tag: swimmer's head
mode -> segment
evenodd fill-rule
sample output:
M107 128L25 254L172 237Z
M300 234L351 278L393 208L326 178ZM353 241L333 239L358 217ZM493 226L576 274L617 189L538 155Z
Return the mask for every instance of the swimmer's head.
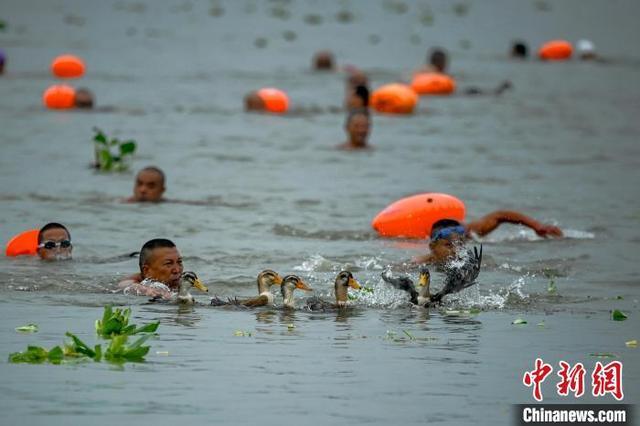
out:
M324 50L318 52L314 55L313 60L312 66L314 70L323 71L330 71L334 69L334 58L332 52Z
M73 246L72 245L70 234L66 227L59 223L48 223L40 229L38 236L38 247L37 251L38 255L41 259L50 261L71 259Z
M590 41L585 39L581 39L576 44L576 50L580 59L585 60L590 60L596 58L596 53L594 44Z
M464 245L465 237L465 228L458 221L450 219L444 219L434 223L431 230L429 246L433 257L439 262L447 262L456 255L458 249Z
M265 101L259 96L257 91L253 91L246 95L244 99L244 103L245 111L266 111L266 106Z
M89 89L85 88L78 88L75 93L75 104L76 108L89 109L93 108L94 104L94 95Z
M522 41L514 41L512 44L511 52L511 56L515 58L526 58L528 55L528 48L526 44Z
M370 131L371 123L369 113L365 110L354 110L348 114L345 124L345 128L349 136L348 144L354 147L361 148L367 146L367 139Z
M153 166L149 166L144 168L138 172L134 185L134 194L131 201L140 202L157 202L162 201L162 197L165 191L165 175L163 171L157 167Z
M363 85L358 85L354 89L347 98L346 102L346 106L348 110L353 110L364 109L368 108L369 104L369 89Z
M183 271L182 258L177 248L173 242L167 239L152 239L143 245L140 252L139 262L140 272L142 279L150 279L161 282L173 289L179 287L181 275Z
M448 60L446 52L442 49L438 48L431 49L428 59L428 64L434 67L436 71L443 73L446 71Z

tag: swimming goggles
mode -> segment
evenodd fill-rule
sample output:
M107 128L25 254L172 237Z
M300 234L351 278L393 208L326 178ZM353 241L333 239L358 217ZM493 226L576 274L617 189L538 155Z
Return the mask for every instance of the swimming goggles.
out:
M445 228L440 229L434 233L431 237L431 241L436 241L440 239L446 239L450 238L452 234L457 234L463 236L465 233L465 227L461 225Z
M43 248L49 250L51 250L57 247L64 248L68 248L72 246L72 242L70 240L66 239L58 242L52 241L45 241L45 242L38 245L38 248Z

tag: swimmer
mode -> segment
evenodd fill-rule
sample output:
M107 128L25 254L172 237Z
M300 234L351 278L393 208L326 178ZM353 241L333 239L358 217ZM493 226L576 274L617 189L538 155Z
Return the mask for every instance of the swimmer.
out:
M259 96L257 91L253 91L246 95L244 99L244 103L245 111L249 112L250 111L266 111L266 105L263 99Z
M85 88L78 88L75 93L75 107L81 109L92 109L94 106L94 95L89 89Z
M357 110L349 113L345 125L345 129L350 139L342 144L338 145L339 149L349 150L368 149L371 147L367 144L367 139L370 132L371 123L369 113L365 110Z
M526 44L522 41L517 40L519 41L514 41L512 44L510 55L513 58L520 59L524 59L528 57L528 48Z
M125 200L125 202L151 202L155 203L167 201L163 197L165 190L165 175L163 171L157 167L153 166L148 166L139 171L136 177L133 190L133 196Z
M335 69L335 65L333 53L327 50L322 50L324 51L319 51L314 55L312 65L313 70L318 71L332 71Z
M345 69L348 75L346 79L346 92L347 96L350 95L357 86L362 86L369 87L369 80L367 74L353 66L346 66Z
M6 61L6 56L4 52L0 49L0 75L4 73L4 69Z
M40 229L38 236L38 246L37 253L40 259L49 261L68 260L72 259L72 251L73 247L68 229L63 224L51 222L47 224Z
M369 90L366 86L362 85L357 85L350 94L347 95L346 103L346 107L347 111L368 110L369 104Z
M122 281L117 286L122 289L126 292L125 293L155 297L159 297L167 299L171 298L172 292L178 291L183 270L183 265L182 258L177 248L173 242L167 239L152 239L144 244L140 250L139 261L139 266L140 272Z
M594 44L590 41L585 39L580 39L576 44L576 49L579 59L584 60L593 60L597 59L597 57Z
M494 89L482 89L474 86L463 89L463 94L471 96L486 95L493 95L498 96L502 95L505 91L513 88L511 81L505 80L499 85Z
M518 212L505 210L492 212L478 220L469 223L465 225L455 220L445 219L436 222L432 227L429 245L430 253L413 259L414 263L428 263L442 266L451 260L457 255L467 239L476 235L481 237L490 233L503 223L521 224L531 229L538 235L546 238L563 236L562 231L557 226L541 223L530 217Z

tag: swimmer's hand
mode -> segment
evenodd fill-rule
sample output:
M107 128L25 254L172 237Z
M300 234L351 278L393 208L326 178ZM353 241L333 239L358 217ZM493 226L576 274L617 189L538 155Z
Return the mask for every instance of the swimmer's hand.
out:
M559 227L552 225L545 224L541 224L534 229L534 230L538 236L546 238L555 237L560 238L558 237L563 237L563 233Z

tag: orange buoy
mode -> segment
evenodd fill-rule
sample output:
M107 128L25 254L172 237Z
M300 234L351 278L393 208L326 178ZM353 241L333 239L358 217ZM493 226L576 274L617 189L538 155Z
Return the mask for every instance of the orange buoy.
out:
M52 85L43 93L43 102L46 107L53 109L64 109L73 108L75 104L75 89L66 85Z
M266 110L270 112L277 113L284 113L288 110L289 102L288 97L284 91L278 89L272 88L265 88L258 90L257 95L263 100Z
M373 220L371 225L381 236L388 237L426 238L430 236L433 224L444 219L451 219L462 222L465 216L465 207L463 202L457 198L447 194L439 193L423 193L401 199L391 204L381 211Z
M418 96L410 86L404 84L394 83L382 86L372 93L370 101L371 106L378 112L396 114L411 114L418 102Z
M13 237L6 245L6 256L35 255L37 252L39 229L36 229L25 231Z
M83 76L85 69L85 65L81 59L73 55L62 55L55 58L54 59L51 64L51 70L54 76L61 78L78 78Z
M420 73L415 75L411 83L412 88L418 95L447 95L453 93L456 87L455 80L451 77L445 74L429 72L430 73Z
M573 50L572 45L568 41L560 40L554 40L546 43L540 47L539 51L539 55L541 59L546 60L564 60L570 58L572 54Z

